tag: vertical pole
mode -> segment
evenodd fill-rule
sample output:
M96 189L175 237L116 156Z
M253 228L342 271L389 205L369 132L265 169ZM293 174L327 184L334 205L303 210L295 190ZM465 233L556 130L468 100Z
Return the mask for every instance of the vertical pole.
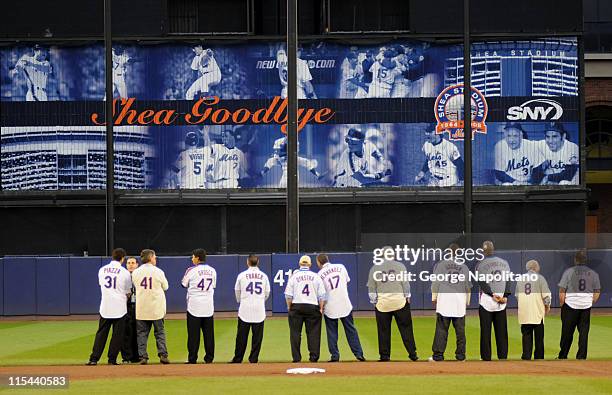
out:
M114 248L114 162L113 115L113 92L112 69L112 45L111 22L111 0L104 0L104 35L105 57L105 90L106 94L105 109L106 133L106 249L109 256Z
M470 48L471 44L470 37L470 4L469 0L464 0L464 91L464 160L464 230L467 246L471 247L472 227L472 188L473 184L472 175L472 139L471 116L471 57Z
M287 37L288 81L287 93L288 103L287 109L288 115L287 142L287 183L286 248L288 253L294 253L299 251L299 197L298 178L297 155L297 143L298 139L297 130L297 112L298 108L297 91L297 48L298 44L297 23L297 0L287 0Z

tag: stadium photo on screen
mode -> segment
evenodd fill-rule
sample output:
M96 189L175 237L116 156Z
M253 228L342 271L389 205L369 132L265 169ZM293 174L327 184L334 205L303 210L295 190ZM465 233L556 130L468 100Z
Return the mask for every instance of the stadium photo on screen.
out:
M1 4L0 21L0 392L120 393L301 394L441 394L612 394L612 112L612 2L605 0L435 0L131 0L24 0Z

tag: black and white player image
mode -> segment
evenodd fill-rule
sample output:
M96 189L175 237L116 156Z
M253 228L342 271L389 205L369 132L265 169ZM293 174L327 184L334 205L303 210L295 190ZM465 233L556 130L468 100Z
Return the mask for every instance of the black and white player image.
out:
M206 187L206 174L213 168L213 162L210 153L210 147L204 147L199 144L201 139L198 132L194 131L189 131L185 137L185 149L180 152L175 162L171 167L169 173L166 177L165 185L171 189L177 188L184 189L200 189Z
M207 176L207 188L219 189L234 188L239 188L242 180L247 178L247 163L244 152L236 147L236 140L232 131L228 129L221 132L221 144L213 144L209 147L204 148L209 154L211 164L207 169L206 178Z
M200 45L198 45L193 48L195 55L190 66L192 70L197 71L198 77L191 85L187 91L185 96L187 100L193 100L194 98L202 96L207 97L212 87L220 83L222 78L221 71L215 59L213 51L209 48L205 49Z
M415 178L415 183L425 182L429 186L454 186L459 184L463 179L463 174L464 166L462 157L456 145L446 139L435 131L436 123L428 124L428 126L425 131L425 141L422 148L425 159L423 166Z
M311 82L313 78L306 60L301 59L301 47L298 47L297 54L297 95L298 99L316 99L317 97L312 82ZM287 67L288 65L287 54L283 46L277 51L277 66L279 74L279 78L282 86L280 98L287 99L288 72Z
M569 140L568 133L564 128L562 124L558 122L550 122L546 124L545 135L545 139L538 142L543 158L542 167L534 170L534 182L546 185L550 184L567 185L577 185L579 181L579 146Z
M11 78L24 78L27 86L26 101L48 101L47 90L47 85L49 76L52 72L52 67L48 58L48 50L39 45L35 45L32 50L32 54L25 54L21 56L9 74Z
M361 130L354 128L350 128L345 138L345 142L347 146L338 160L334 176L333 186L341 188L344 187L360 187L372 184L381 184L381 180L385 177L391 175L391 169L390 164L372 142L366 140L365 135Z
M543 157L541 151L539 143L535 141L528 140L527 135L520 123L506 123L503 129L503 139L496 143L494 150L495 162L495 167L492 171L497 185L529 185L532 181L533 169L541 165L543 161Z
M282 170L278 188L286 188L287 178L287 137L283 137L275 140L273 147L273 154L265 163L263 168L257 177L262 177L267 174L270 170L276 166L280 166ZM303 167L307 169L320 181L324 176L317 171L318 163L316 159L309 159L298 155L298 167ZM298 152L299 150L299 142L298 144Z
M390 98L397 78L400 77L405 69L405 67L397 62L394 58L396 56L396 52L390 49L384 51L382 59L373 63L369 70L372 72L372 81L369 87L368 94L368 98Z
M112 51L113 73L113 95L116 90L120 98L128 98L128 93L125 78L128 66L133 60L125 49L121 50L113 48Z
M362 82L363 72L362 66L358 60L358 55L354 52L350 51L347 55L341 66L341 77L339 93L339 98L355 98L360 88L363 90L367 89Z

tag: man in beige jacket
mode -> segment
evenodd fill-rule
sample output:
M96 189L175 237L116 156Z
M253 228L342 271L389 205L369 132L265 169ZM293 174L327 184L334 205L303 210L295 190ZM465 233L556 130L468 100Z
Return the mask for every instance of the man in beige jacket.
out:
M530 360L532 356L532 350L535 342L535 350L533 354L534 359L544 359L544 317L550 311L551 299L551 293L546 280L540 273L540 268L539 263L535 260L529 260L526 264L526 269L532 278L524 281L517 281L515 294L518 300L518 320L521 327L523 352L522 353L522 360Z
M148 364L147 343L149 334L152 326L153 326L159 358L162 364L169 364L164 325L164 318L166 314L166 301L164 291L168 290L168 282L163 271L156 267L156 258L155 251L148 249L141 251L141 257L142 265L132 273L132 280L136 290L136 311L138 351L140 359L140 364Z

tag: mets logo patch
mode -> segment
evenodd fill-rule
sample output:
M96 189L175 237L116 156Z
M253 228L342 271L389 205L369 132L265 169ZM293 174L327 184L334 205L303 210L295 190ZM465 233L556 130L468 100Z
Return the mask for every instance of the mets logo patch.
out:
M464 90L463 83L447 87L437 96L434 107L434 111L437 123L436 130L436 134L449 133L449 140L464 140L464 134L463 98ZM485 123L488 112L488 107L485 96L475 87L471 87L471 116L472 138L473 140L475 133L482 133L486 134L487 128Z

